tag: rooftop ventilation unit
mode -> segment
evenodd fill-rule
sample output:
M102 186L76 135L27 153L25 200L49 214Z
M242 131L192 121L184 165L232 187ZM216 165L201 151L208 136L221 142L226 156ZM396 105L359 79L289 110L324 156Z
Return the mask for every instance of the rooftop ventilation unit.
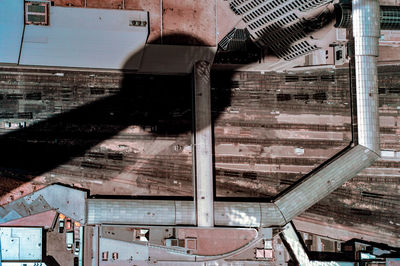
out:
M26 2L25 5L25 24L42 25L48 25L48 5L47 3L39 2Z

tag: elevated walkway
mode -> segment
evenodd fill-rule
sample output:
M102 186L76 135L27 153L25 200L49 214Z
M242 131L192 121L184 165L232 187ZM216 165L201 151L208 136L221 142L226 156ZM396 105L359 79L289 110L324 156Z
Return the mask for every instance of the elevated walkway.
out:
M380 35L379 24L379 3L375 0L353 0L353 29L355 41L355 47L357 118L358 137L354 141L356 145L328 164L291 187L271 203L215 202L207 210L214 208L214 224L220 226L247 227L260 227L283 226L338 188L362 170L369 166L380 157L378 101L377 72L376 59L378 55L378 39ZM86 194L81 191L57 185L53 185L22 198L2 207L0 211L0 223L37 213L54 209L67 215L72 218L85 224L119 223L124 224L165 225L196 225L195 206L193 202L174 200L169 201L141 200L94 199L86 200Z

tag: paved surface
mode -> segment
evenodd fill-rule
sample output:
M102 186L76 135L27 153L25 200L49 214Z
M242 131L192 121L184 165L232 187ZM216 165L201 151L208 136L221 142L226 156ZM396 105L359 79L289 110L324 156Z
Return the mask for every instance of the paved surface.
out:
M54 2L55 6L66 6L81 7L85 7L85 0L55 0Z
M217 43L219 43L223 37L224 38L234 27L238 27L242 28L245 26L241 19L241 16L238 16L233 13L229 6L229 1L222 1L218 0L216 1L217 7Z
M173 0L163 0L163 13L162 17L163 21L163 43L172 44L188 44L212 46L216 45L216 0L205 0L199 1L193 0L189 1ZM187 38L174 38L173 35L178 33L187 35ZM168 37L169 34L172 37Z
M84 234L83 239L84 239L83 254L83 264L86 265L92 265L92 257L96 257L96 255L94 255L94 251L97 249L94 249L95 245L93 242L94 227L90 226L85 226L84 229Z
M112 0L106 1L90 0L86 0L86 3L87 7L92 8L96 8L115 9L122 9L123 7L123 0Z
M125 0L125 9L140 10L144 10L149 12L149 36L147 40L148 43L155 43L159 44L160 42L162 24L161 17L161 5L162 1L158 0Z
M177 233L178 239L193 238L197 239L196 240L195 248L192 254L208 256L215 255L219 255L231 252L244 246L254 239L257 235L256 229L218 229L216 228L212 229L178 228Z
M69 265L74 265L73 263L74 255L72 251L68 251L66 248L66 239L65 230L64 233L58 233L57 229L53 230L55 231L50 231L46 233L46 237L47 245L46 249L47 251L46 255L48 256L52 256L55 260L60 266Z

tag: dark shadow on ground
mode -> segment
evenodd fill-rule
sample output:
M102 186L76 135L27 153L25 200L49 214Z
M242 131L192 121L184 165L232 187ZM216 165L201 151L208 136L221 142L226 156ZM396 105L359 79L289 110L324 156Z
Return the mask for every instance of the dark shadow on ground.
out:
M246 29L240 29L234 28L219 42L218 49L216 55L214 59L214 64L241 64L245 65L257 62L261 62L261 58L263 57L263 49L257 46L250 37L250 32Z
M15 130L0 137L0 146L2 150L0 154L0 175L6 177L25 182L29 181L34 177L49 171L76 157L84 155L86 151L103 141L110 138L129 126L135 125L149 130L152 136L178 136L192 131L192 101L193 79L192 74L184 75L150 75L136 74L128 71L124 73L120 88L114 95L105 97L72 110L58 115L28 127ZM213 120L217 119L220 113L230 102L230 90L223 90L216 92L218 99L213 103L218 106L213 114ZM190 36L173 35L172 38L190 38ZM2 191L2 195L14 188L10 187ZM95 88L101 91L105 88ZM196 43L202 42L198 39Z
M60 264L56 261L54 257L50 256L46 256L43 258L43 262L47 264L46 265L56 266L60 266Z

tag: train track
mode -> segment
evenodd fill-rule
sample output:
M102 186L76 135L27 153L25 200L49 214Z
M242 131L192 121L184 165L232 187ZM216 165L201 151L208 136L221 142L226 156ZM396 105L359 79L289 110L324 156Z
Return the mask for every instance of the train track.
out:
M275 117L279 114L296 114L337 115L350 118L350 99L348 69L340 69L330 73L322 71L307 74L299 72L278 74L270 73L263 75L259 73L237 72L227 76L231 82L223 83L213 82L215 126L215 144L233 144L271 146L293 146L308 149L330 149L334 147L344 147L349 144L349 140L331 140L327 137L323 139L287 139L263 134L268 130L287 130L343 133L344 136L351 133L351 126L348 122L338 125L321 124L309 124L299 121L291 123L278 123ZM138 76L121 73L108 73L84 71L18 69L17 68L0 68L0 101L2 105L0 116L1 121L12 119L31 121L45 120L57 114L121 93L122 83L127 80L136 80L136 86L143 87L146 82L156 82L149 76ZM146 188L151 187L158 193L185 194L171 183L176 180L182 183L182 190L192 191L192 155L163 151L169 154L146 155L141 153L112 151L101 151L97 148L92 147L79 156L48 172L66 179L70 176L73 180L112 182ZM388 190L383 193L380 184L399 186L400 178L395 176L385 176L377 177L361 174L350 181L353 187L358 182L367 183L366 188L361 191L351 191L342 188L336 191L324 202L313 207L309 212L333 217L345 223L387 223L398 216L399 200L393 190ZM301 174L284 172L278 173L270 173L217 168L215 172L217 188L226 191L230 190L234 195L262 197L270 197L281 191L299 179ZM397 117L399 112L396 108L400 103L398 88L400 88L399 67L379 67L380 105L386 108L380 110L381 115ZM301 158L263 158L257 155L235 156L215 154L215 162L222 164L265 164L312 166L320 165L326 159L305 157ZM190 145L191 133L157 135L153 132L141 132L139 133L114 132L108 141L151 143L155 141L168 141ZM89 124L74 128L72 124L70 128L59 136L65 135L65 141L69 141L68 134L77 138L82 137L81 143L94 140L95 134L91 133L90 128L95 126L98 136L109 135L111 125L103 124L102 128ZM331 200L345 199L382 210L368 212L368 210L338 203L338 207L328 205ZM31 140L40 139L51 142L51 138L42 137L53 129L49 126L27 135L21 133L20 137ZM399 168L395 161L378 161L371 168ZM221 133L225 128L241 127L248 135ZM382 134L396 134L398 126L385 126L380 128ZM400 149L400 144L386 141L382 143L382 148L396 150ZM15 174L17 180L24 182L29 181L31 177ZM137 177L136 181L120 177L125 172ZM3 135L10 132L2 128ZM264 186L255 187L258 182ZM227 94L231 99L224 99ZM26 105L20 104L24 100Z

